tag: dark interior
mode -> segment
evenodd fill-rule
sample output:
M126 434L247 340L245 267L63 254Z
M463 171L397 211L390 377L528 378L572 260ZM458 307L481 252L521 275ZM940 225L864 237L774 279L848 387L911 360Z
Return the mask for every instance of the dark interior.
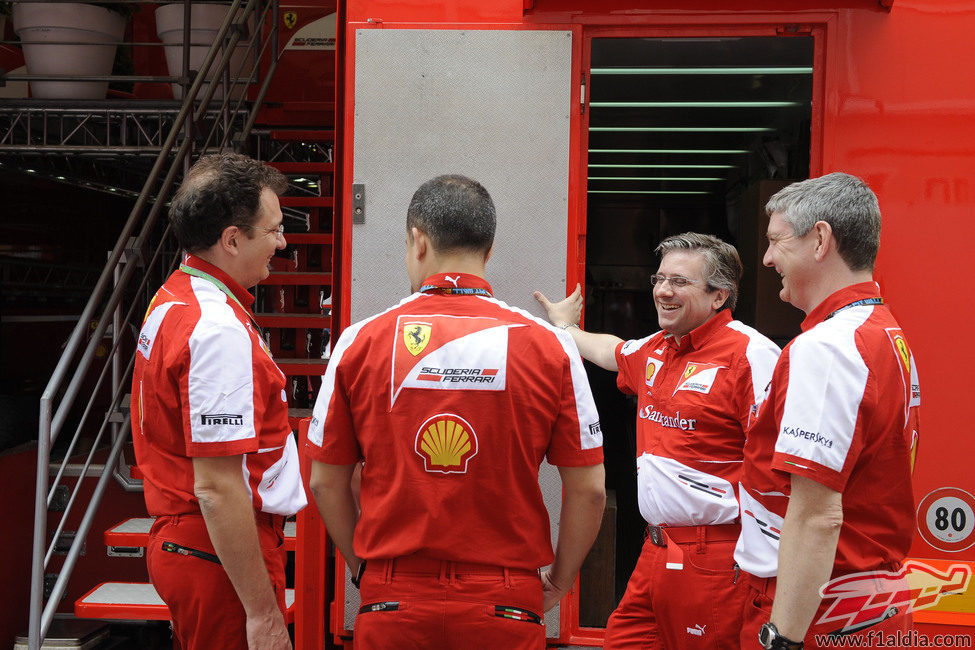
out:
M802 313L778 301L779 278L761 265L766 231L765 202L780 187L809 176L811 108L813 89L813 38L809 36L702 38L593 38L588 82L590 86L585 329L612 333L625 339L641 338L659 330L648 281L658 262L654 249L664 237L688 231L711 233L738 246L745 270L735 317L759 329L782 346L798 332ZM604 579L582 580L581 625L601 628L621 596L643 544L645 525L636 502L635 440L636 400L617 391L614 374L587 364L602 422L610 504L615 501L615 531L615 544L589 560L601 566L590 574Z

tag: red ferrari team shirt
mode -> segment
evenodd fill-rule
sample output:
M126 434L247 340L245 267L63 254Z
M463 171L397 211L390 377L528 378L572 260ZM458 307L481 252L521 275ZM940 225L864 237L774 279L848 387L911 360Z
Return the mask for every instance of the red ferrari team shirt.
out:
M421 289L392 309L347 328L333 351L315 407L307 452L312 459L341 466L364 460L361 487L361 515L354 534L354 552L363 559L394 558L416 553L445 560L535 569L553 560L549 520L538 481L538 468L543 459L557 466L587 466L602 463L602 433L582 362L570 335L492 297L489 285L477 276L441 274L429 278Z
M190 254L153 297L140 332L133 377L131 409L134 445L138 464L143 476L148 513L155 516L200 512L193 490L194 476L192 457L245 455L241 470L257 511L286 515L294 514L307 503L300 477L296 445L289 425L284 376L273 360L248 309L254 298L220 269Z
M776 576L779 536L788 503L791 473L807 477L843 494L843 519L834 566L834 575L899 564L909 550L913 536L914 506L911 475L918 436L919 383L916 365L904 333L880 298L878 285L872 282L849 286L831 295L808 315L802 325L803 332L786 347L775 370L768 395L749 434L742 488L742 532L734 557L743 569L759 577Z
M751 328L731 318L729 310L723 310L676 342L673 335L663 331L643 339L626 341L617 345L618 388L638 398L637 443L638 499L642 516L652 525L683 526L734 523L739 517L739 507L735 492L741 473L746 429L757 402L762 399L780 351L774 343Z

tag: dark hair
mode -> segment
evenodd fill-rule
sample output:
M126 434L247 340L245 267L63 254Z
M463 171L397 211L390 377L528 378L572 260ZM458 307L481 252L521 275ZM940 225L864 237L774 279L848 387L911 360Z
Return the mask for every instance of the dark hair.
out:
M463 250L487 254L493 244L496 226L496 214L494 204L487 190L480 183L460 175L442 175L425 182L413 195L407 214L407 232L416 227L428 235L435 250L444 253Z
M795 235L801 237L807 234L819 220L830 224L838 245L838 252L852 271L873 270L879 249L881 229L881 215L877 198L867 184L857 177L844 173L837 172L791 184L772 196L766 206L766 213L781 212L785 220L792 225Z
M197 252L213 246L227 227L232 225L253 226L260 206L260 195L265 187L280 196L287 187L287 180L281 172L244 155L229 153L204 156L190 168L171 202L169 216L176 237L181 247L188 252Z

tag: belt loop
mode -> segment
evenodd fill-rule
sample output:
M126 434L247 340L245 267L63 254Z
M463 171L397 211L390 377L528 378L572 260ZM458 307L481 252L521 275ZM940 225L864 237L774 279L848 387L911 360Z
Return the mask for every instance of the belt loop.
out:
M449 586L455 586L456 570L456 566L457 566L455 562L449 562Z
M392 580L393 569L394 559L388 559L384 560L383 581L383 585L388 585Z
M504 587L508 589L512 588L511 576L508 567L503 567Z
M697 534L698 538L697 543L697 554L705 554L707 549L706 540L706 526L697 526Z
M446 561L441 560L440 565L439 584L442 586L446 585L448 580L447 575L447 570L448 570Z

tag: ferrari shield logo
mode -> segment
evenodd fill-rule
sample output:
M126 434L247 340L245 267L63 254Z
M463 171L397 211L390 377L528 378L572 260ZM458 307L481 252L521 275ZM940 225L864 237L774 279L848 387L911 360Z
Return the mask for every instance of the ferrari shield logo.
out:
M405 323L403 331L404 342L409 352L415 357L424 350L429 342L431 333L431 326L427 323Z
M297 13L293 11L289 11L284 13L283 20L285 26L289 29L293 29L297 23Z
M684 378L686 379L693 375L697 367L695 364L691 364L689 363L686 367L684 374Z
M893 340L896 349L906 370L910 372L911 368L910 359L910 352L904 338L898 334L894 336Z

